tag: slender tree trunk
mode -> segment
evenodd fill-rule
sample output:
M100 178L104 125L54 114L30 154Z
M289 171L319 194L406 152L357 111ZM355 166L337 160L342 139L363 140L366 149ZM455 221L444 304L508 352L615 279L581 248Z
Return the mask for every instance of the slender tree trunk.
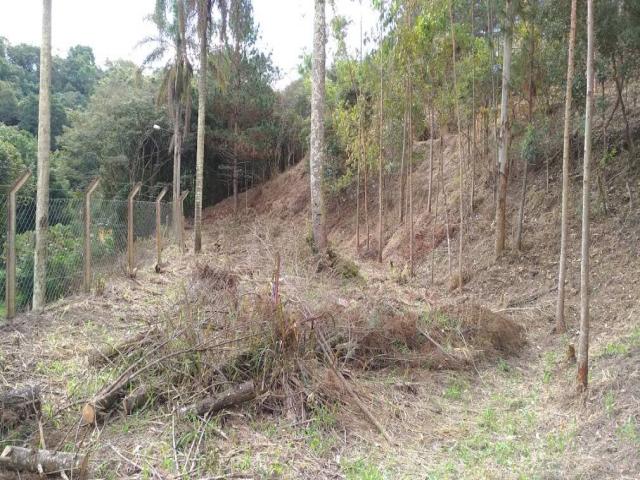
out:
M365 230L366 238L366 248L368 252L370 248L370 230L369 226L368 205L368 167L366 155L365 154L364 165L364 176L363 180L364 200L363 198L364 204Z
M456 48L455 27L451 3L450 1L449 6L452 40L452 62L453 84L457 125L457 145L459 165L459 241L458 264L458 287L461 292L463 288L463 223L464 216L463 175L463 156L461 140L462 133L461 128L461 123L457 85L456 60Z
M409 236L410 264L409 273L412 278L414 275L414 225L413 202L413 185L412 181L413 159L413 137L412 114L413 93L411 80L408 81L408 106L407 110L408 120L408 160L407 164L408 174L408 197L409 207L408 211L409 219Z
M402 149L401 155L400 178L400 191L399 214L399 221L401 225L404 221L404 214L405 192L405 162L407 127L407 111L406 100L405 105L403 120L403 126Z
M234 121L234 139L233 154L232 177L233 203L234 207L234 213L237 214L238 210L238 202L239 204L238 195L238 180L239 176L238 163L238 128L237 113L233 115L236 117Z
M43 312L46 301L46 266L49 200L49 162L51 142L51 41L52 22L51 0L43 0L42 21L42 41L40 59L40 79L39 102L38 131L37 187L36 198L36 212L34 265L33 310L37 312Z
M384 119L383 81L384 79L384 70L382 62L382 21L380 24L380 101L379 124L379 179L378 186L379 192L378 227L378 247L377 262L382 263L383 241L383 210L384 206L383 197L383 164L384 148L383 141Z
M364 98L361 106L360 119L360 131L361 153L361 161L365 164L363 165L364 175L363 181L364 195L364 209L366 241L366 248L369 252L370 244L369 219L368 216L368 195L367 191L368 175L368 171L366 150L364 140L364 122L365 104ZM362 10L362 0L360 0L360 50L359 54L360 58L360 66L363 62L363 33Z
M181 107L178 100L175 107L174 122L174 141L173 164L173 204L174 216L173 220L176 242L182 250L183 247L182 213L181 203L179 200L181 193L181 160L182 140L180 114Z
M632 157L634 156L635 148L632 136L630 132L630 128L629 121L625 104L623 97L624 83L624 77L622 72L618 72L618 69L615 54L614 54L612 62L614 77L614 81L616 88L618 102L620 105L625 125L625 138L627 142L629 151Z
M362 129L361 122L359 119L359 130L358 134L359 148L359 153L357 159L357 171L356 194L356 256L360 255L359 254L360 248L360 186L361 172L362 150Z
M438 205L440 193L436 187L434 214L432 220L432 241L431 264L431 284L433 284L435 279L435 273L434 275L435 267L435 261L436 239L436 232L438 216Z
M517 251L522 251L522 236L524 217L526 198L527 185L528 167L528 161L525 157L523 160L523 170L522 187L517 221L515 242Z
M590 238L590 178L592 119L594 76L593 60L594 56L593 11L593 0L587 0L587 67L586 71L587 85L587 93L585 115L585 132L584 151L582 220L581 269L580 328L578 358L578 390L586 390L588 385L588 360L590 319L589 306L589 260Z
M433 102L431 102L430 115L430 133L429 158L429 178L428 189L427 206L427 210L430 214L431 210L432 197L433 175L433 150L435 139L435 130L433 110Z
M311 219L314 245L320 252L327 249L327 240L323 193L322 189L325 149L324 109L325 97L325 44L326 40L325 13L325 0L315 0L314 34L312 68L312 85L310 159L311 209Z
M471 0L471 29L472 51L472 130L472 143L471 162L472 166L471 183L470 211L473 215L475 200L475 188L476 166L476 103L475 80L475 8L474 10L475 0Z
M194 251L196 254L201 252L202 240L202 207L204 164L205 134L206 100L207 92L207 77L208 40L207 38L208 20L209 14L206 0L198 0L198 31L200 43L200 69L198 81L198 114L196 164L195 202L194 225Z
M556 316L555 333L562 333L566 331L566 325L564 313L567 253L568 223L570 144L572 109L572 88L573 84L576 26L577 0L572 0L571 7L571 19L568 50L567 73L565 100L563 144L561 219L561 233L559 267L558 294L556 309Z
M528 167L529 159L523 156L523 174L521 195L518 216L516 226L516 236L515 241L517 251L522 251L522 238L525 209L526 200ZM528 100L528 123L533 129L533 74L534 64L535 42L535 31L532 24L531 31L530 60L528 76L529 75L528 83L529 85Z
M499 160L499 170L498 203L496 211L496 228L495 253L497 258L503 253L505 246L506 214L506 203L509 168L508 152L510 143L510 125L508 116L509 98L509 88L511 64L513 30L512 21L512 4L511 0L506 0L506 10L507 14L504 37L501 110L500 135L498 140Z
M445 215L445 223L447 243L448 272L449 281L452 279L452 269L451 246L450 231L449 212L446 189L444 181L444 169L443 167L444 159L443 136L441 136L440 141L440 176L441 188L443 196L444 207Z
M493 180L493 206L494 214L497 209L497 194L499 170L499 162L497 152L498 139L496 113L497 108L496 93L496 84L494 72L494 67L496 62L495 57L494 26L492 12L492 0L487 0L487 26L489 34L491 69L491 122L493 127L492 131L493 135L494 154L491 160Z

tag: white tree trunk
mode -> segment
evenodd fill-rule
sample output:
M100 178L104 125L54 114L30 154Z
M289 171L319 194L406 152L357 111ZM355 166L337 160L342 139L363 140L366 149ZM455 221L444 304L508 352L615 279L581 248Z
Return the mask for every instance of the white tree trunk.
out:
M461 292L463 288L463 221L464 217L463 200L463 183L464 179L463 172L463 155L461 141L462 132L461 131L461 123L457 85L456 58L455 26L451 3L449 3L449 8L452 38L452 61L453 85L455 104L455 109L457 125L457 146L459 165L459 238L458 265L458 279L457 286Z
M509 88L511 64L513 31L512 18L512 4L511 0L506 0L506 11L507 13L504 38L503 69L502 74L502 86L500 131L498 142L499 181L498 190L498 203L496 211L496 229L495 250L496 256L500 256L505 248L506 211L506 206L507 186L509 170L508 154L510 142L510 126L508 117L509 95Z
M568 224L569 169L570 155L571 117L572 92L574 72L574 61L576 20L577 0L572 0L571 7L571 21L568 51L567 73L565 101L563 144L562 180L561 221L561 236L559 266L558 295L557 303L555 333L562 333L567 330L564 315L565 287L566 277L566 268Z
M326 250L327 244L324 204L322 185L325 151L324 110L325 94L325 44L326 40L325 23L325 0L315 0L314 33L312 68L311 130L310 141L310 176L311 198L311 218L314 246L321 251Z
M181 157L182 141L180 115L180 104L176 101L174 123L174 141L173 164L173 199L174 215L173 222L176 242L181 250L183 248L182 213L182 206L180 201L181 187L180 181L181 175Z
M34 263L33 311L42 312L46 301L46 268L49 192L49 165L51 134L51 43L51 0L43 0L42 25L42 40L40 60L40 80L39 103L38 136L37 181L36 216L35 229L36 235Z
M587 66L586 70L587 86L585 117L585 128L583 180L582 225L581 260L581 287L580 310L580 328L578 358L578 389L586 390L588 383L588 360L590 319L589 314L589 260L590 238L590 178L592 119L594 76L593 60L594 56L593 11L593 0L587 0L587 36L588 40L587 51Z
M204 0L198 0L198 29L200 44L200 69L198 83L198 114L196 158L195 206L194 219L194 253L200 253L202 242L202 206L205 144L205 127L207 84L207 62L208 46L207 41L208 15L207 2Z

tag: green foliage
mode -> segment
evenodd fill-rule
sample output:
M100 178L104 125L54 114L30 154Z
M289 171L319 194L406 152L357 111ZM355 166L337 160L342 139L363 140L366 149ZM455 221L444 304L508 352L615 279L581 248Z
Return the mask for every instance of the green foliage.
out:
M61 151L58 161L61 169L73 189L79 188L87 183L88 179L99 174L103 178L102 189L108 197L126 198L129 187L127 179L141 180L147 184L150 179L161 180L171 179L168 172L163 178L161 170L171 157L168 151L170 136L164 131L157 132L152 128L155 123L163 123L164 108L156 106L155 91L159 82L155 77L141 76L137 66L129 62L118 62L112 64L99 82L85 109L71 113L71 125L60 138ZM168 164L165 171L171 172Z
M76 225L69 225L57 224L49 227L48 238L47 279L46 286L47 300L54 300L62 297L73 291L77 286L73 280L81 277L80 273L82 268L82 237L78 234L80 227ZM17 305L30 305L33 289L33 256L35 236L33 231L27 231L16 236L16 281L17 285L16 298ZM109 253L105 250L101 250L105 256Z
M530 164L534 163L536 159L540 154L540 148L538 136L537 132L534 125L528 124L525 131L521 144L521 156L524 161Z
M360 459L353 461L341 461L341 467L345 475L347 480L384 480L385 477L379 467L365 459Z
M26 170L34 171L37 151L37 145L35 137L28 132L18 129L17 127L0 124L0 179L0 194L8 192L7 186L11 184L14 180ZM24 187L21 191L21 195L30 195L33 191L34 181L32 177L29 184Z
M37 135L38 117L39 66L40 47L24 44L12 45L3 38L0 50L0 123L12 126L18 126L34 135ZM67 111L82 108L93 91L94 86L101 73L95 63L93 52L90 47L78 45L70 48L65 58L54 56L52 60L52 84L51 117L52 149L57 148L56 139L68 124Z

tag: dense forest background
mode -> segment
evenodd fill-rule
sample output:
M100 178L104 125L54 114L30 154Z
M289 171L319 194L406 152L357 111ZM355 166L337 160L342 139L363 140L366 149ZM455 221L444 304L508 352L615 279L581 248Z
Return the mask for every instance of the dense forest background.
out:
M172 178L172 126L164 99L165 77L170 69L160 64L168 46L160 25L158 38L145 39L140 47L149 51L149 67L122 61L109 62L103 67L97 66L91 47L78 45L70 49L64 58L53 56L52 83L51 127L52 133L51 198L70 197L85 187L94 176L101 175L103 192L109 197L126 198L130 185L136 181L144 183L141 199L152 199ZM271 85L277 73L268 55L255 49L256 31L251 22L251 34L244 37L239 61L234 64L235 53L229 39L217 43L209 58L210 89L208 95L204 204L209 205L227 196L230 188L230 164L233 155L238 157L241 190L301 159L305 152L308 110L307 89L302 81L295 82L282 92L275 92ZM8 39L0 37L0 192L4 192L13 179L26 168L35 171L37 147L39 52L38 46L22 44L12 45ZM182 189L194 189L197 114L193 113L187 118L183 146ZM34 177L20 195L27 196L34 193ZM186 102L195 105L198 101L195 87ZM185 206L192 206L186 213L191 214L193 200L192 196ZM195 55L195 47L191 44L189 54ZM244 14L251 16L250 3ZM237 119L238 129L231 123Z

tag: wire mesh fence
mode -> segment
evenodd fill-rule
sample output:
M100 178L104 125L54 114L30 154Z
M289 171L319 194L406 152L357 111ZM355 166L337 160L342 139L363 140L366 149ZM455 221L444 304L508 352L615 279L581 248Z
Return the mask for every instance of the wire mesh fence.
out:
M102 285L109 276L130 273L127 254L128 240L128 201L103 198L97 194L89 203L89 224L88 259L85 253L85 199L83 195L71 198L52 198L49 203L49 226L47 236L46 271L46 302L52 302L85 289ZM35 198L17 196L16 201L16 227L15 248L16 252L15 301L16 311L25 311L32 307L36 211ZM145 264L154 264L156 259L156 221L160 221L159 240L164 247L173 240L172 229L172 210L170 202L160 202L158 218L156 212L156 201L133 201L133 271ZM7 243L8 221L8 197L0 195L0 316L6 316L6 290L8 247ZM85 282L85 267L88 260L91 266L88 286Z

